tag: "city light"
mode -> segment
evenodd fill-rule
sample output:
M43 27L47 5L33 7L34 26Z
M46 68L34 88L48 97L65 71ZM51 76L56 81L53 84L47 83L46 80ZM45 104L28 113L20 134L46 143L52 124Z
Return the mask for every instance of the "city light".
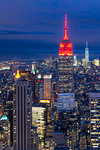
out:
M46 103L50 104L50 100L40 100L40 103Z
M84 9L89 10L94 19L95 22L94 14L90 10L95 9L95 15L97 10L92 2L89 6L88 1L78 5L72 7L72 2L65 1L60 3L55 1L51 3L40 1L35 2L27 1L19 3L14 1L8 5L5 1L0 2L1 13L0 14L1 21L0 30L0 48L1 52L0 67L0 150L100 150L100 60L99 58L100 54L96 52L99 46L100 48L99 35L99 29L96 33L98 23L92 22L95 30L91 29L89 14L83 12ZM68 21L67 16L65 13L64 35L62 34L63 30L64 14L63 13L64 11L68 11ZM68 32L71 34L72 43L68 35ZM87 41L85 46L86 37L89 41L89 46ZM98 8L100 7L99 2L98 0ZM75 9L79 6L79 10ZM52 10L50 8L53 4ZM59 39L62 37L61 42ZM57 48L58 44L60 48ZM5 53L4 56L1 54Z
M17 74L15 76L16 79L19 79L21 77L19 73L19 70L17 70Z

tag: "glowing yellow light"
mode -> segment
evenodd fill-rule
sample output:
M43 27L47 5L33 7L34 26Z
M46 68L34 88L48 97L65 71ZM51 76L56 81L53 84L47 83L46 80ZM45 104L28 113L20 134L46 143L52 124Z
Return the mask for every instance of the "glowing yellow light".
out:
M52 78L52 75L44 75L44 79L48 79Z
M38 79L41 79L41 74L39 74L38 77Z
M60 42L60 47L64 47L65 46L61 43Z
M17 70L17 74L15 76L16 79L19 79L20 77L19 70Z
M44 62L41 63L44 64Z
M72 47L72 43L70 43L66 46L68 47Z
M50 104L50 100L40 100L40 103L46 103Z

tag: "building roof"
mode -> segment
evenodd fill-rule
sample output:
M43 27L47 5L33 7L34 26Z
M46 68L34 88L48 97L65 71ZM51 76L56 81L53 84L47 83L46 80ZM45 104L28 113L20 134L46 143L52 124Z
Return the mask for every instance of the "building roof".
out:
M0 119L1 120L7 120L8 119L6 115L3 115Z

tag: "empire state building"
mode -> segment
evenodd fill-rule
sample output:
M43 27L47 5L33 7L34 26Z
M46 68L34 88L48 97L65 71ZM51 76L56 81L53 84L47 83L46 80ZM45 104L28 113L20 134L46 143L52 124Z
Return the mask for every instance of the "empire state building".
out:
M61 41L60 43L59 52L59 68L58 66L59 72L59 93L73 93L73 83L74 85L73 80L73 50L72 43L68 36L67 18L67 15L65 15L65 23L64 32L64 36Z

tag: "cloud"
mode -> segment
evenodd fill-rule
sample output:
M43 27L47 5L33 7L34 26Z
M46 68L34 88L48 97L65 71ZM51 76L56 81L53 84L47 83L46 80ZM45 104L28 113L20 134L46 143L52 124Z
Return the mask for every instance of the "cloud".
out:
M41 32L43 31L33 32L26 32L18 31L4 30L0 30L0 35L16 35L29 34L45 34L43 35L47 34L45 35L50 34L55 34L55 32L43 32L45 31Z

